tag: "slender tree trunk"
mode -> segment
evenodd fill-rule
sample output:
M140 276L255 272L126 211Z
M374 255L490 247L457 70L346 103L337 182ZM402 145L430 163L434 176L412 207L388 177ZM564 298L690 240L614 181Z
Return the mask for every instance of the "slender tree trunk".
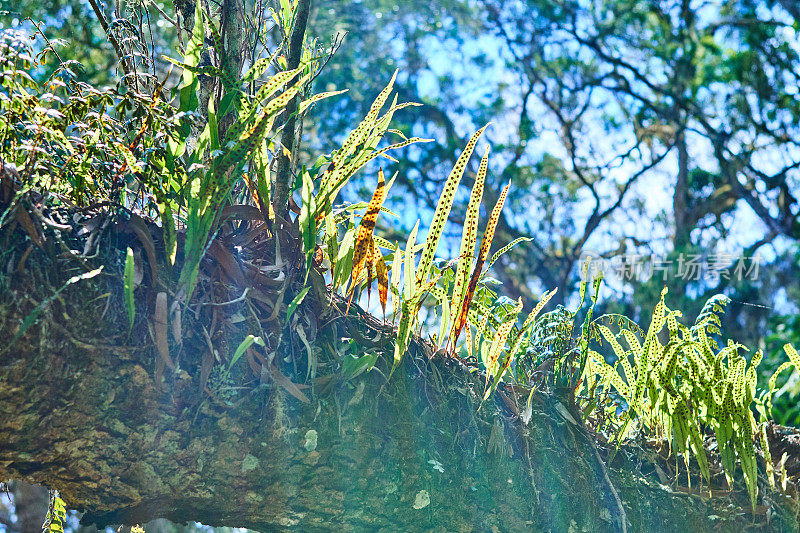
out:
M221 21L222 33L225 48L230 66L235 78L240 77L246 51L244 16L244 7L243 0L224 0L222 7Z
M678 170L676 182L673 194L673 210L675 227L673 240L674 250L684 250L690 243L690 235L693 225L689 219L688 207L689 187L688 181L689 171L689 159L688 148L684 131L680 130L677 134L676 144L678 155Z
M289 198L293 179L293 153L299 147L295 146L301 140L297 138L298 126L297 114L299 96L295 96L290 102L286 109L286 120L280 141L284 149L280 151L274 189L273 204L273 211L277 216L285 219L287 215ZM287 61L289 70L297 68L301 61L306 28L311 7L311 0L299 0L296 12L294 24L290 38L288 57Z

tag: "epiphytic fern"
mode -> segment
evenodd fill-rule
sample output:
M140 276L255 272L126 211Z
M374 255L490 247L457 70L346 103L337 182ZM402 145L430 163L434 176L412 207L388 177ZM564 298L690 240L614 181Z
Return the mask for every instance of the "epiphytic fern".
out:
M433 259L446 222L452 207L456 192L467 165L478 141L487 126L484 126L473 135L457 160L446 182L435 211L426 241L426 245L421 257L416 277L417 283L426 282L430 274ZM488 156L484 156L485 161ZM483 171L485 176L485 167Z
M452 341L454 346L457 341L460 333L467 321L469 309L482 271L483 265L488 254L494 234L508 191L510 184L504 187L492 212L485 231L477 259L471 275L463 298L461 302L457 304L458 313L454 327Z
M756 420L752 408L756 400L763 401L756 393L757 368L761 360L761 351L754 354L749 364L743 354L745 346L729 341L721 349L714 337L720 334L721 316L729 300L725 295L717 295L707 302L693 325L689 328L679 322L680 312L669 309L664 302L666 288L654 310L649 329L640 343L641 331L618 319L617 334L599 319L591 325L592 338L601 345L605 342L610 348L614 358L612 365L597 351L589 350L589 357L584 373L583 390L607 402L614 396L621 398L627 407L621 417L613 417L617 440L623 440L635 430L666 439L674 451L683 457L688 469L690 457L694 455L704 479L711 478L704 445L704 428L709 428L714 433L728 483L732 486L737 460L740 464L751 501L755 507L758 490L755 442L760 440L768 467L768 482L773 483L769 448L765 432L765 422ZM792 360L788 364L800 364L800 358L794 359L792 346L787 346L786 350ZM660 335L666 330L668 334L664 344ZM774 391L774 376L769 385Z
M376 98L366 116L358 126L347 135L341 147L328 157L329 164L321 177L313 219L319 220L325 217L330 211L333 202L341 189L358 170L377 157L388 157L388 152L419 142L428 142L428 139L415 138L405 139L378 150L377 145L389 129L389 124L394 113L399 110L410 105L417 105L412 103L397 104L396 97L383 117L379 115L393 89L396 71L389 83Z
M454 279L453 291L450 309L459 312L465 294L470 268L475 251L478 229L479 211L483 193L484 184L488 168L489 150L488 147L481 161L472 190L466 212L459 253L456 273ZM452 338L453 345L456 339Z
M477 260L467 284L466 275L469 268L477 234L477 214L488 165L488 150L482 159L467 211L467 218L463 234L460 256L453 261L458 263L453 284L453 292L449 299L446 292L435 290L437 282L449 271L450 262L441 268L435 267L433 259L453 203L455 192L484 127L473 135L459 158L446 183L432 222L419 264L415 260L416 226L409 237L404 254L405 279L394 365L398 364L405 350L424 298L433 291L435 298L441 306L440 341L449 331L453 347L471 312L476 312L472 304L481 277L482 271L509 187L504 187L488 221ZM494 338L490 356L486 360L489 366L496 367L500 354L505 347L505 342L513 329L520 307L499 331L501 336ZM484 306L484 315L487 324L491 317ZM455 316L455 320L451 330L450 322ZM449 272L447 277L453 279Z

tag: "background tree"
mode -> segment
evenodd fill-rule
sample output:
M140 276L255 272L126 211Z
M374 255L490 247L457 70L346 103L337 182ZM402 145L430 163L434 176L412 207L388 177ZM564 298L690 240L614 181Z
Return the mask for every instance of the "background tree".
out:
M326 3L320 12L338 15L315 20L317 32L349 31L346 43L319 82L333 86L347 78L374 80L372 75L399 65L407 75L401 78L402 91L426 104L424 113L403 115L407 131L435 133L440 143L412 149L402 163L402 185L424 211L464 133L491 120L496 122L487 134L498 157L487 182L487 196L492 199L509 179L515 186L497 236L505 244L520 236L534 238L503 257L494 270L508 294L530 298L545 287L563 287L560 298L567 298L576 283L581 256L588 251L608 258L630 253L672 261L669 300L696 313L707 295L725 291L735 300L759 305L732 305L729 327L747 325L755 341L771 312L797 310L796 286L798 223L798 122L796 22L781 3L753 1L682 2L678 1L519 1L443 2L426 11L405 12L380 2ZM680 255L700 254L729 272L739 259L761 255L760 279L726 279L723 275L695 280L676 277ZM614 284L613 306L635 314L659 293L664 280L654 275L650 282L621 279ZM337 132L336 121L361 110L359 93L350 93L320 125L319 131Z

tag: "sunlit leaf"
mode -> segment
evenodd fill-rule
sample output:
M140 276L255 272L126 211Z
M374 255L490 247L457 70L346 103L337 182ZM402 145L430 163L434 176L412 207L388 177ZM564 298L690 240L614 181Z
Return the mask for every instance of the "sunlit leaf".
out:
M135 317L134 281L134 276L135 272L134 265L134 254L132 249L129 246L127 249L123 280L124 295L129 321L129 328L132 328Z

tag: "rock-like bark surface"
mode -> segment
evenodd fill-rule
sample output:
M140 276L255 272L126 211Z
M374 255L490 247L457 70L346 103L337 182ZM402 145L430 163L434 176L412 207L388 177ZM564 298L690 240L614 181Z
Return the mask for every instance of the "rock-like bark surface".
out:
M233 388L205 379L204 355L188 340L172 350L182 369L160 371L148 316L152 298L138 290L139 317L131 335L122 299L121 250L114 244L102 247L97 258L82 261L33 250L21 258L30 245L24 232L6 228L0 242L5 251L0 303L0 478L24 479L58 489L68 506L85 511L85 523L143 523L156 517L267 530L352 530L527 531L738 531L749 528L792 532L797 527L787 499L772 494L753 519L744 493L711 497L672 490L622 452L609 469L568 401L552 394L535 393L530 421L523 424L518 410L526 397L505 389L481 406L482 378L459 363L430 355L430 349L417 341L387 384L392 332L361 315L320 321L312 341L319 364L317 376L301 392L311 400L305 404L290 394L275 373L255 380L244 357L237 364ZM339 370L341 336L357 339L356 352L380 352L376 369L346 381ZM274 362L294 383L306 383L306 367L294 368L290 354L279 353ZM69 285L53 300L48 299L71 276L104 263L101 275ZM189 323L181 334L203 340L202 323ZM311 297L297 313L322 314ZM25 321L37 309L36 322Z

